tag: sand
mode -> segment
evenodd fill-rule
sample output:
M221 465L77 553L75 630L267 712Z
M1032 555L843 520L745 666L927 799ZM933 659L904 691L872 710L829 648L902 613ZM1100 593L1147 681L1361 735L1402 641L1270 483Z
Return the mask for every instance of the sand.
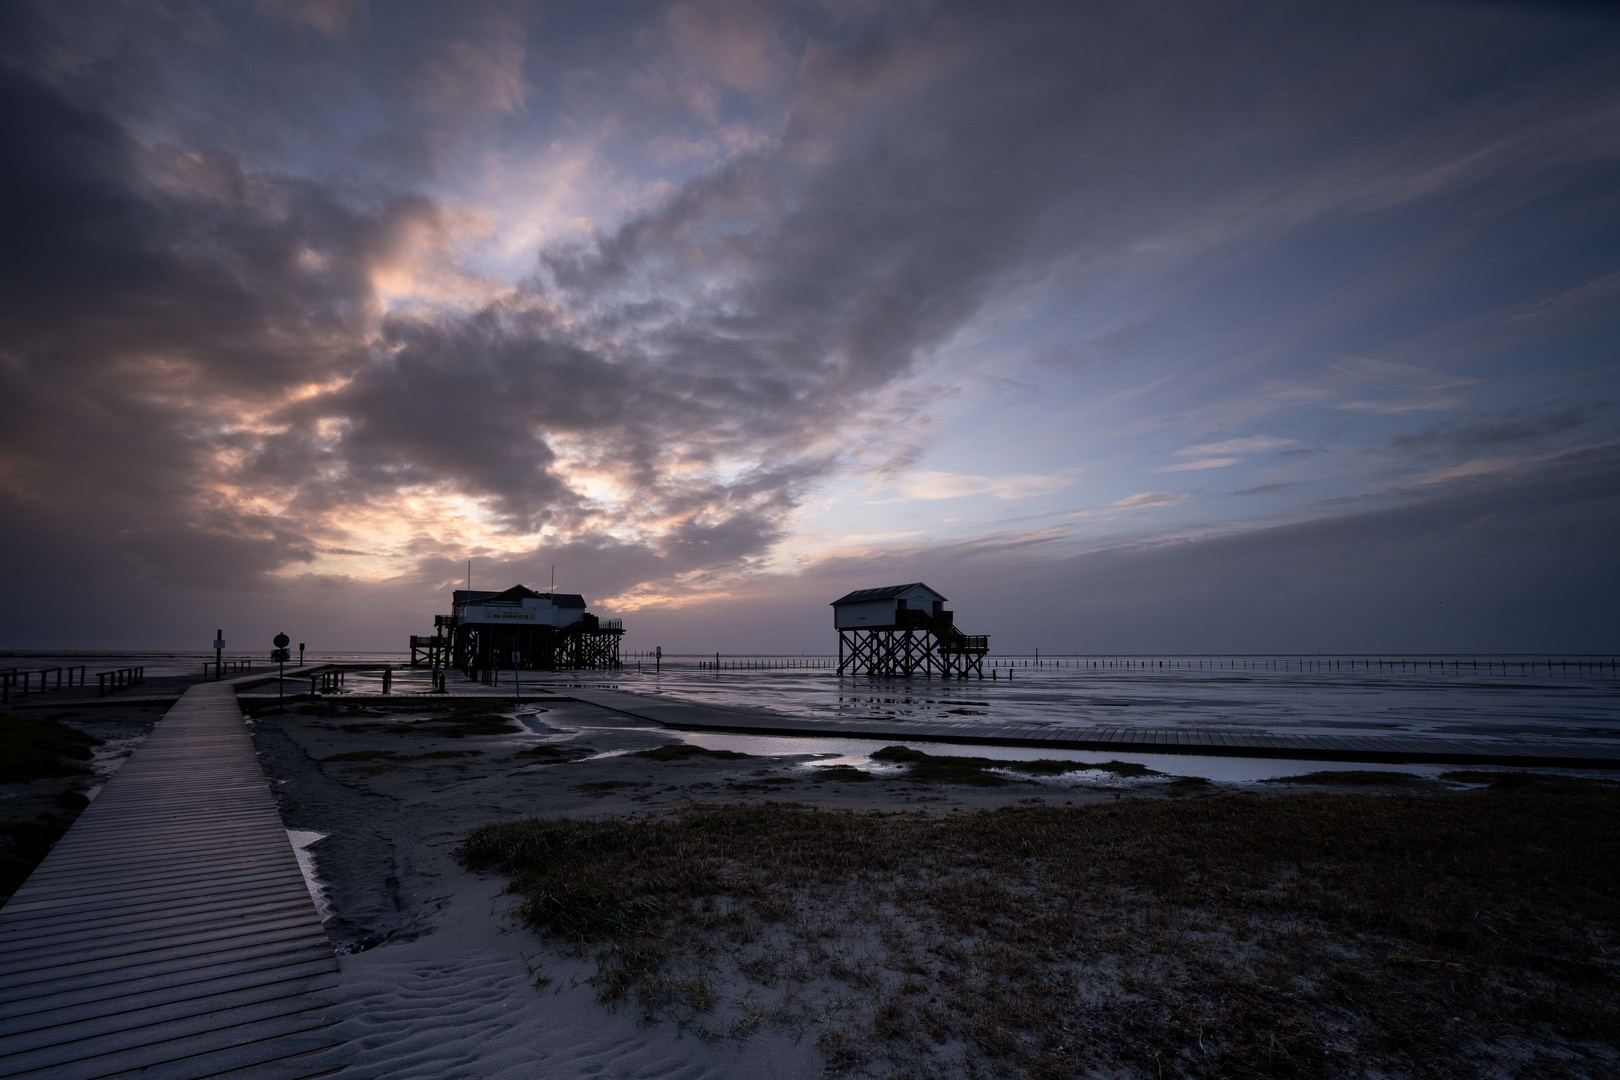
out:
M589 817L660 813L705 802L780 800L824 806L941 813L1039 802L1058 804L1221 790L1226 785L1174 784L1170 776L1121 777L1102 772L1010 780L1004 787L902 782L903 767L853 758L841 744L818 755L801 740L693 738L692 745L746 747L751 756L648 759L639 752L687 744L682 735L584 703L557 701L521 708L499 703L452 724L440 714L302 706L255 719L255 740L290 832L302 846L329 917L325 925L341 957L337 1031L348 1043L338 1056L360 1076L816 1077L825 1071L814 1029L787 1030L764 1023L739 1032L727 1022L749 1011L746 983L720 985L714 1015L653 1019L633 1004L603 1005L588 980L596 971L594 959L563 955L511 918L503 879L471 873L454 858L457 845L478 826L532 815ZM854 760L879 779L816 782L812 765ZM794 753L766 756L773 745Z
M557 702L537 707L496 706L511 720L499 733L452 736L428 713L387 718L381 710L269 713L256 718L254 737L289 831L325 835L306 847L331 914L325 925L340 954L339 1033L349 1041L343 1055L360 1076L533 1076L539 1066L548 1076L818 1077L824 1068L810 1038L764 1029L748 1038L708 1038L689 1025L646 1021L632 1005L610 1010L587 983L595 962L562 956L508 918L502 880L468 872L453 858L456 845L478 825L529 815L609 816L676 809L693 801L780 798L826 806L938 809L1007 805L1038 798L1065 801L1113 798L1118 787L1099 774L1095 788L1080 790L1023 782L992 789L953 786L918 790L892 783L814 782L807 756L647 760L634 752L681 742L680 736L583 703ZM584 760L543 763L519 755L548 746L567 753L590 747Z

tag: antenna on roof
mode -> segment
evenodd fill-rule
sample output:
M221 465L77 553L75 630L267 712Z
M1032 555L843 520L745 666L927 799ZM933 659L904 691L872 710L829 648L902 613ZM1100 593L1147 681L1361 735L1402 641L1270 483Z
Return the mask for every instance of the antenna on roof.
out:
M471 561L469 557L467 564L467 591L469 595L469 599L470 601L471 583Z
M552 564L551 569L551 581L550 590L554 595L555 587L555 564Z

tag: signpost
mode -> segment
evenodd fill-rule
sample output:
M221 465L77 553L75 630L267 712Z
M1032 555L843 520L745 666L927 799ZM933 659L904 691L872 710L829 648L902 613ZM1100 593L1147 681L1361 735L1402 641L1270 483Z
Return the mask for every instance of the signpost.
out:
M520 681L519 676L519 664L521 657L521 652L518 650L513 650L511 655L514 675L515 701L517 705L521 705Z
M662 651L661 646L655 646L655 674L661 673L661 659Z
M304 663L304 659L305 643L299 643L298 647L299 655L299 666L302 667Z
M274 650L270 658L278 663L278 713L284 712L283 686L284 672L284 664L291 657L287 647L290 643L290 638L284 633L278 633L273 639Z
M217 629L213 646L216 650L216 666L215 679L218 680L222 677L222 653L225 646L225 642L222 629Z

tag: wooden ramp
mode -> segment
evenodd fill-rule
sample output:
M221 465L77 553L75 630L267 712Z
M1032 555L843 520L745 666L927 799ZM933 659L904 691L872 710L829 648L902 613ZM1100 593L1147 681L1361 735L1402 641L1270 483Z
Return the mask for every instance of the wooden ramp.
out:
M0 1076L74 1080L127 1075L175 1080L213 1076L299 1078L331 1070L306 1055L332 1045L321 991L335 983L337 966L238 707L234 683L261 678L200 684L185 692L0 913Z
M604 688L550 685L554 693L672 728L769 735L859 738L881 740L1012 746L1098 752L1126 752L1375 763L1423 763L1510 766L1620 769L1620 741L1609 739L1549 739L1533 736L1467 739L1421 735L1357 736L1298 735L1253 731L1067 724L899 721L888 719L812 720L726 706L691 703L667 695L653 696Z

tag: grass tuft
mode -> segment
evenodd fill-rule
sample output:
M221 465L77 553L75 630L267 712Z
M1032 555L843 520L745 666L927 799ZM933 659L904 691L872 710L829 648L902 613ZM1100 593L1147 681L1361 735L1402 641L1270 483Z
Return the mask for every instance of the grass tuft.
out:
M576 761L592 755L597 752L592 747L569 743L567 744L542 744L519 751L514 757L521 758L534 759L542 763Z
M1090 769L1103 769L1121 775L1145 775L1153 773L1144 766L1114 761L1099 765L1064 760L1042 759L1023 761L952 755L933 755L900 745L892 745L873 752L870 756L873 760L909 765L902 778L916 783L957 783L991 787L1007 786L1009 779L996 770L1036 775L1058 775Z
M876 779L871 773L853 766L845 764L836 765L817 768L812 771L813 782L820 783L836 781L841 782L869 782Z
M1419 778L1412 774L1390 771L1356 770L1325 770L1300 775L1265 779L1264 783L1310 784L1322 785L1363 786L1390 785L1395 786L1410 785Z
M719 759L744 759L751 756L740 752L725 750L710 750L696 745L684 743L671 743L654 748L636 752L632 756L651 760L667 762L688 761L696 758Z
M39 779L80 775L88 771L83 763L91 759L91 749L102 741L55 720L26 717L9 712L0 714L0 783L21 783Z

